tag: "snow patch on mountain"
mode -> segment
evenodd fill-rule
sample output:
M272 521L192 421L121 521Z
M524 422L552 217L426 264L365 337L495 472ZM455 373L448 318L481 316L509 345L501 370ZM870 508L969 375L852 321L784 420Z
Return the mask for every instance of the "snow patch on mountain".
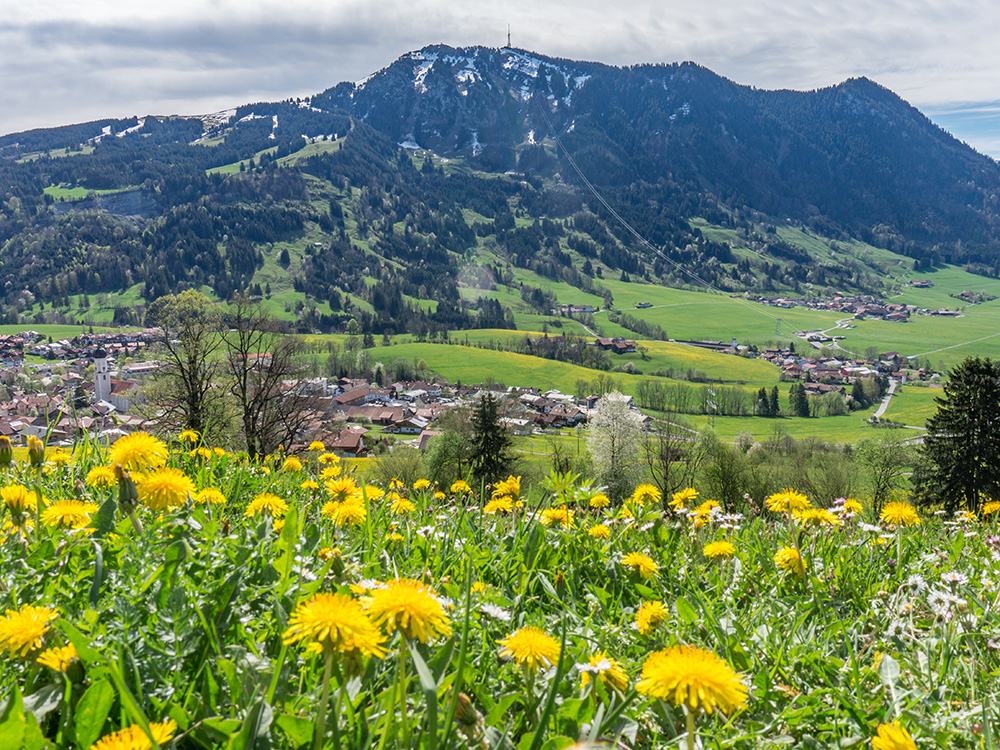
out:
M410 58L417 63L413 68L414 84L414 88L420 93L426 93L428 89L425 84L426 77L439 57L438 52L428 52L418 51L410 54Z
M145 118L139 118L136 125L125 129L117 133L116 132L116 137L121 138L130 133L135 132L139 130L144 126L145 122Z

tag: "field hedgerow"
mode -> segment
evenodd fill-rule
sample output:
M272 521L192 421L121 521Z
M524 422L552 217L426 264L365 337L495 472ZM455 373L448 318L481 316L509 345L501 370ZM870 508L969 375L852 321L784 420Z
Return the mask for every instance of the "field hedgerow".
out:
M257 463L182 438L170 444L134 434L109 447L51 461L47 455L0 468L0 694L0 747L161 748L560 748L582 742L621 747L804 748L978 748L995 746L1000 542L995 529L1000 503L986 503L983 515L923 516L901 502L873 518L857 500L806 498L790 488L757 504L763 515L745 518L692 491L666 496L645 485L618 506L573 475L555 475L532 489L513 476L495 486L368 484L317 445L301 456L275 456Z

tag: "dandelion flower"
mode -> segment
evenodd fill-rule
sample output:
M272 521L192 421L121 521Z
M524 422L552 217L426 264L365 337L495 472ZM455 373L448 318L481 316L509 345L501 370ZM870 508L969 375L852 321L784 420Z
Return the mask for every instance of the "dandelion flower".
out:
M373 485L365 485L362 489L363 494L369 501L378 500L385 496L385 491L380 487Z
M619 691L624 692L628 686L628 676L620 662L607 655L606 651L601 651L591 656L587 664L580 667L582 687L586 687L590 682L592 674L597 676L603 683L610 686Z
M648 635L659 625L666 621L669 616L669 611L663 602L659 601L643 601L636 613L635 621L636 627L641 635Z
M278 518L284 516L290 508L285 500L271 493L263 493L256 496L248 505L244 513L245 517L254 517L260 513L266 512L273 518Z
M516 477L509 475L507 479L496 484L493 491L493 496L509 496L516 497L520 495L521 485L521 476Z
M445 493L441 491L436 491L432 497L436 500L443 500L447 497Z
M982 507L981 512L984 516L996 514L1000 510L1000 501L991 501L986 503Z
M542 511L540 515L540 522L545 526L557 525L563 528L568 528L572 523L572 513L564 505L559 508L552 508Z
M398 629L409 638L415 638L427 644L437 636L448 637L452 631L449 619L440 600L432 589L419 581L408 579L397 579L387 583L385 587L375 591L367 608L369 614L377 625L383 625L389 634Z
M167 446L159 439L145 432L137 432L120 438L111 446L110 455L110 464L119 464L131 471L141 471L158 468L165 465L168 455Z
M24 605L18 610L6 610L5 616L0 619L0 648L7 650L11 653L26 657L30 651L40 648L44 637L49 629L49 624L58 617L58 610L31 605Z
M502 658L512 658L520 665L524 666L528 671L535 672L541 667L547 668L556 664L560 656L560 643L539 628L532 626L525 626L498 642L501 647L499 654Z
M876 730L876 736L872 738L871 742L873 750L916 750L916 744L906 729L897 721L892 724L880 724Z
M680 510L684 509L696 499L698 495L698 491L692 488L686 488L672 494L669 505L676 510Z
M412 513L417 509L413 502L405 498L400 497L394 501L390 507L392 512L397 515L404 515Z
M671 702L679 706L685 706L692 712L702 711L711 714L717 707L728 714L746 704L747 691L739 676L725 661L709 651L686 645L678 645L652 654L646 660L643 666L641 678L635 686L639 693Z
M308 447L308 452L318 452L322 453L326 450L323 442L319 441L312 441Z
M139 487L139 498L150 510L161 511L183 505L189 494L194 494L195 486L191 479L180 470L173 468L164 468L146 476Z
M804 578L805 572L804 562L800 554L796 549L788 547L784 547L777 552L774 557L774 561L778 568L792 573L800 578Z
M58 448L49 456L48 461L57 467L68 464L72 459L72 455Z
M717 541L706 544L703 550L704 557L714 560L728 558L734 555L736 550L734 545L727 541Z
M804 511L811 507L811 505L806 496L791 489L783 489L781 492L773 494L766 499L766 507L773 512L794 513Z
M139 725L132 725L126 728L113 733L102 738L92 745L90 750L149 750L152 746L150 739ZM177 729L177 723L171 719L164 722L149 722L150 731L157 745L163 745L170 741Z
M491 515L499 513L508 513L513 511L514 505L512 497L508 496L499 496L491 499L483 508L483 513L487 515Z
M344 502L332 501L327 502L321 510L321 515L334 522L336 526L357 526L363 523L367 516L367 511L360 497L353 496Z
M201 490L192 497L196 504L221 505L226 503L226 497L218 488L209 487Z
M112 466L96 466L87 473L86 480L86 485L93 488L101 488L105 489L117 487L117 479Z
M414 482L413 487L414 490L421 491L428 488L430 485L430 481L424 478L420 478Z
M36 467L40 467L44 461L45 457L45 445L41 440L34 436L29 435L26 440L27 444L27 457L31 466Z
M302 464L299 458L294 456L290 456L283 461L281 469L284 472L294 473L302 470Z
M289 626L283 635L283 643L290 645L305 640L327 647L338 654L357 651L366 656L384 657L385 651L381 644L385 638L362 608L360 602L345 594L318 593L297 606L289 621Z
M300 485L300 489L311 492L317 491L321 487L315 480L309 479L304 481Z
M630 499L635 502L641 507L649 503L653 503L659 501L662 495L658 488L651 484L645 483L637 486Z
M185 429L180 432L177 438L179 442L197 443L200 439L199 432L189 429Z
M863 509L862 503L855 499L848 498L844 502L842 507L844 512L851 513L860 513Z
M596 493L589 498L589 507L594 509L607 507L610 505L610 501L608 497L605 493Z
M41 653L36 661L39 665L46 666L58 672L66 672L73 660L78 659L78 653L73 643L66 646L51 648Z
M328 453L322 453L317 459L318 463L328 466L333 466L339 464L340 458L336 454L327 452Z
M10 485L0 488L0 498L8 509L15 513L33 512L37 506L37 499L35 493L29 492L27 488L22 485Z
M470 485L464 480L456 480L451 486L449 491L453 494L466 494L472 492Z
M328 494L335 501L342 502L360 497L361 491L352 478L344 477L345 478L333 479L326 482L325 487Z
M588 530L588 535L595 539L605 540L610 538L611 532L609 527L604 524L596 524Z
M892 502L885 505L880 516L880 521L896 526L904 526L919 525L921 521L915 509L910 505L904 502Z
M645 554L637 552L633 552L625 555L621 558L621 564L626 567L639 574L641 578L646 579L657 577L659 575L658 566L654 560Z
M98 505L91 503L85 503L76 499L70 498L57 501L48 506L40 515L40 521L45 525L52 528L75 529L86 527L90 521L91 514L98 510Z
M804 527L837 526L843 524L842 520L826 509L810 508L794 514L796 520Z
M326 467L321 470L319 477L321 480L328 481L339 477L342 473L342 469L340 465L332 465Z

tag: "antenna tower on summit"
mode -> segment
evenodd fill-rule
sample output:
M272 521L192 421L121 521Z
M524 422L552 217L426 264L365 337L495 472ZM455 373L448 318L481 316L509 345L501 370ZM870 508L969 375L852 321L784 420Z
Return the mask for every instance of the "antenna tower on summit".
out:
M507 48L511 48L511 37L510 26L508 23L507 44Z

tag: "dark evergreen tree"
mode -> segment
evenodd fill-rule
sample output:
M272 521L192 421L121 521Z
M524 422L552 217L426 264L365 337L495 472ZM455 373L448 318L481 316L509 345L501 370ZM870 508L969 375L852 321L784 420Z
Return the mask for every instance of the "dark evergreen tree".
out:
M777 386L773 386L769 395L769 407L770 415L776 417L780 416L781 414L779 399L779 392Z
M923 460L913 476L919 502L924 505L943 505L946 510L952 511L962 507L974 512L978 510L983 498L1000 498L1000 363L987 358L967 358L952 370L943 394L935 399L939 409L927 422L928 432L921 450Z
M805 392L805 386L801 383L794 383L789 390L789 403L791 412L795 416L804 417L808 417L810 413L809 407L808 398Z
M485 392L478 401L472 416L473 433L472 438L471 460L473 475L477 480L493 483L500 480L508 470L512 458L510 451L512 440L500 421L500 405L498 400L491 392Z

